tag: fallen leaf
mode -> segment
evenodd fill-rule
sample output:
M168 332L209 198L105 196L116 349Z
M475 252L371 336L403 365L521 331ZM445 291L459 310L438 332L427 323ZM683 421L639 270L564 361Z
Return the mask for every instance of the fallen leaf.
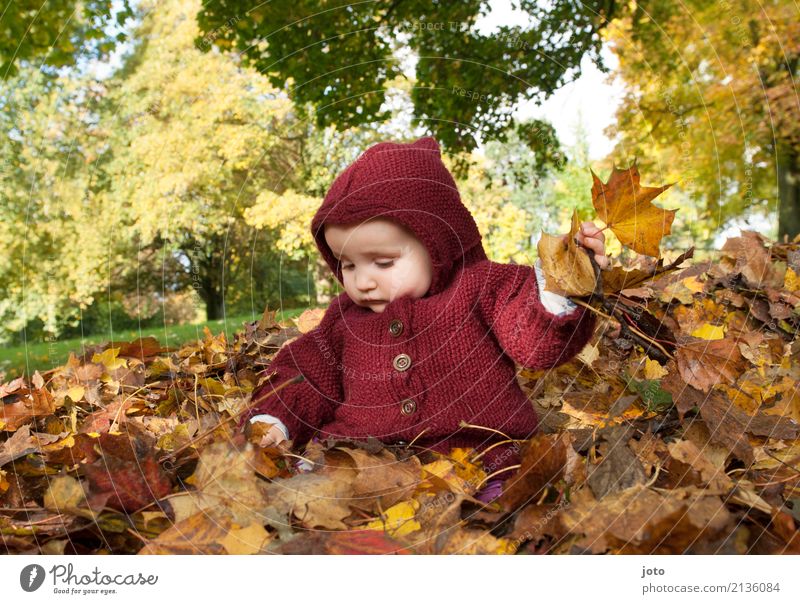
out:
M574 482L578 469L578 457L571 445L569 434L564 433L559 435L537 435L524 443L521 452L521 466L513 478L508 480L505 488L497 503L506 511L513 511L524 505L537 500L543 489L563 479L569 483Z
M323 473L308 472L285 479L274 480L265 490L267 501L279 511L288 515L293 515L307 528L346 529L347 525L342 521L352 513L350 506L353 496L352 486L347 482Z
M695 469L700 475L706 486L717 494L726 494L734 487L733 482L725 473L724 467L716 467L711 462L693 442L686 440L681 440L667 444L671 456L688 465Z
M261 523L255 522L248 526L243 528L233 528L229 530L227 535L221 540L221 544L229 555L252 555L260 552L265 545L271 538Z
M372 521L366 525L366 529L379 530L383 530L393 537L401 537L420 530L421 526L415 518L416 511L419 507L419 503L413 499L409 501L403 501L392 506L382 515L381 519Z
M68 511L72 508L76 508L86 503L86 494L84 488L78 480L68 475L54 477L50 480L48 489L45 493L44 498L44 507L50 510L60 513Z
M676 356L677 364L681 376L685 382L705 392L709 392L714 385L721 382L734 383L744 370L744 362L735 338L727 338L713 341L688 339L680 343Z
M597 501L588 490L581 490L575 494L572 505L564 509L559 518L569 532L584 537L577 543L595 553L654 554L672 554L689 553L693 547L699 547L715 538L726 535L735 528L734 518L718 497L708 496L695 490L680 489L660 495L642 485L638 485Z
M223 544L232 525L231 519L211 517L204 512L199 512L189 517L176 523L144 546L138 553L142 555L191 554L226 554L226 549Z
M692 331L691 336L706 340L722 340L725 336L725 330L724 326L716 325L706 323Z

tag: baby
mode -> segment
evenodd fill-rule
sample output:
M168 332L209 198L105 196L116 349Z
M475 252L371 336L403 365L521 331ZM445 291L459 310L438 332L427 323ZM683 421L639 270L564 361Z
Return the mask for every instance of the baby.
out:
M263 447L291 439L294 445L304 444L314 437L364 439L372 436L388 444L407 445L416 452L429 450L447 453L453 446L487 450L481 457L486 472L508 477L502 469L519 462L515 440L529 438L537 428L537 415L517 383L515 363L528 368L548 368L567 361L584 347L594 328L594 316L563 297L544 291L541 268L491 262L486 256L475 221L461 201L454 180L442 162L438 143L429 136L410 144L383 142L369 148L335 180L310 225L319 251L345 290L331 302L318 327L279 349L267 372L273 376L252 394L258 403L242 421L271 423L260 443ZM577 241L592 251L599 265L605 268L604 236L592 222L584 222ZM274 393L275 387L301 372L306 379Z

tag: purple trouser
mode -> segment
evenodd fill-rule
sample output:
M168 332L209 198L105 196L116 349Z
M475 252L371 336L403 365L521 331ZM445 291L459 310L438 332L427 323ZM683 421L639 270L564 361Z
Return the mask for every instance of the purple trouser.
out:
M504 482L504 480L494 479L495 480L490 480L473 496L477 499L485 503L488 503L501 495Z

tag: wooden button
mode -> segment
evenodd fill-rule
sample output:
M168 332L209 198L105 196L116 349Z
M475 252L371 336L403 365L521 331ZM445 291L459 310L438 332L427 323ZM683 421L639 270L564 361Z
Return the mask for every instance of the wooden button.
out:
M398 319L395 319L390 322L389 327L389 331L392 336L396 337L402 334L404 327L402 321Z
M410 356L404 353L400 353L393 360L393 365L396 370L402 372L407 370L411 365L411 360Z
M417 407L416 402L412 399L404 399L401 403L401 413L404 415L410 415L415 412Z

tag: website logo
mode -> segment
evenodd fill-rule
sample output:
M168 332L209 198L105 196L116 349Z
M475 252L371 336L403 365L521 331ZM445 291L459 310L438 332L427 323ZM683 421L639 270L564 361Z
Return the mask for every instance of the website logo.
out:
M42 586L45 578L45 571L43 567L37 564L30 564L23 568L20 574L20 584L23 590L27 592L33 592Z

